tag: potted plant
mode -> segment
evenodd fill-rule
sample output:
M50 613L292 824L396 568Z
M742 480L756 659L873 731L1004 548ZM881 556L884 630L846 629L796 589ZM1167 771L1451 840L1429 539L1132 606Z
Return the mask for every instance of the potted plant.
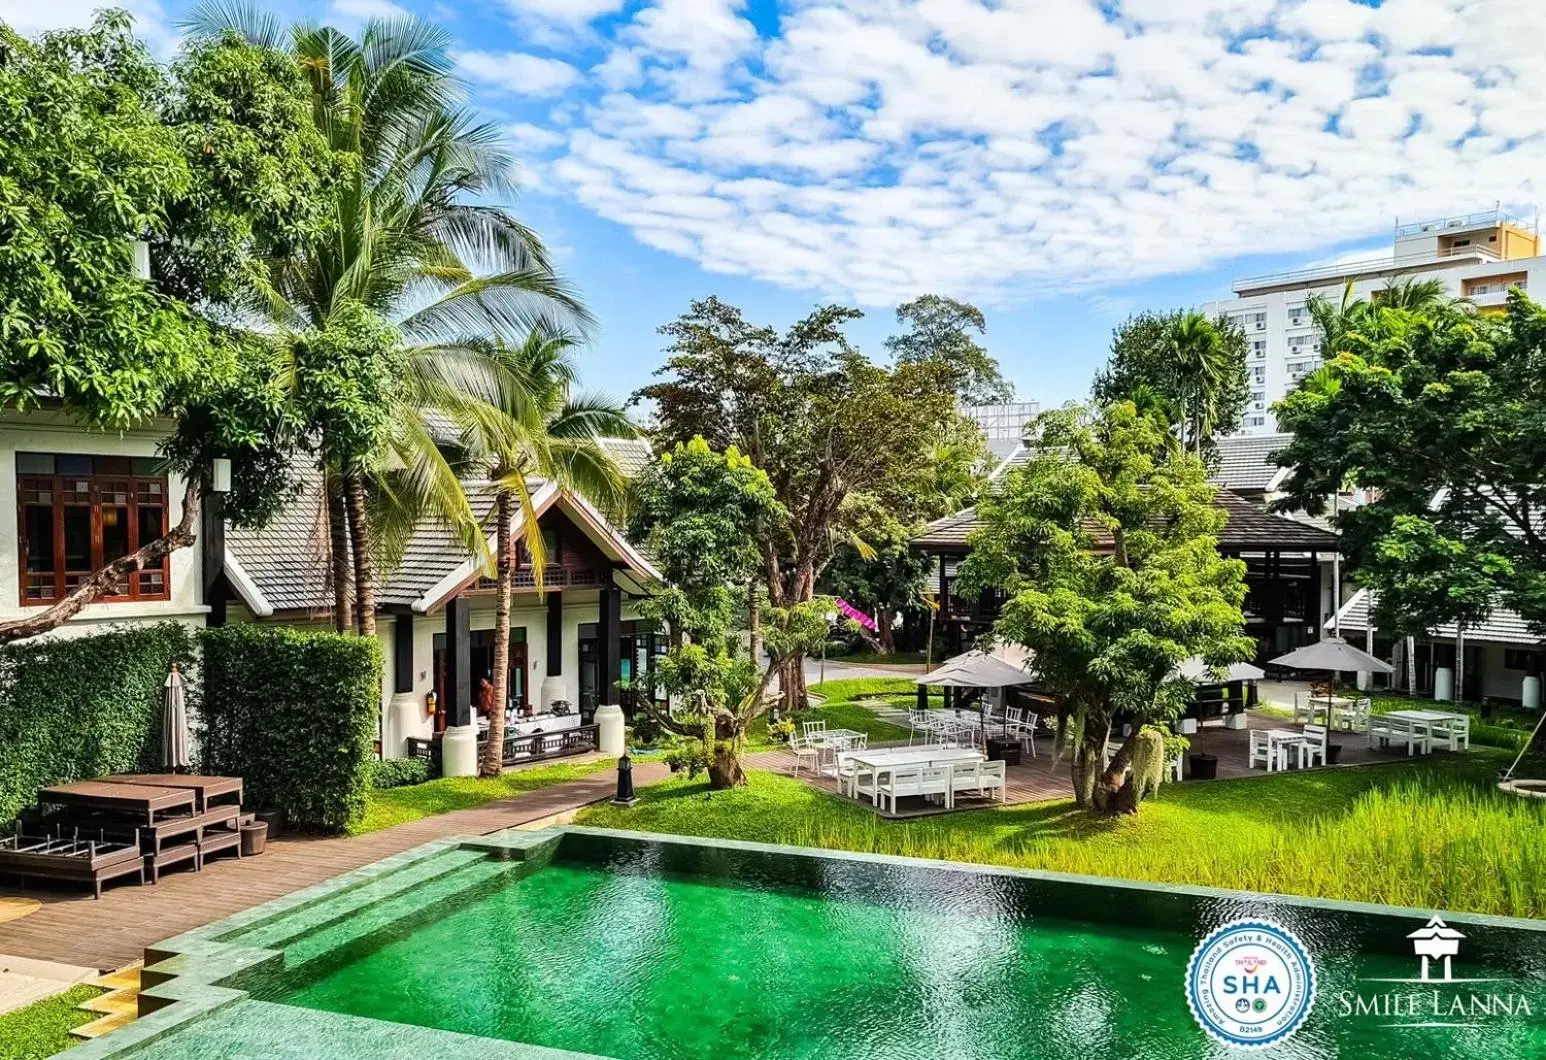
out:
M1341 743L1332 743L1328 742L1326 749L1326 764L1331 765L1337 765L1342 748Z
M1213 755L1205 753L1195 753L1188 756L1189 773L1193 780L1211 780L1217 778L1218 758Z

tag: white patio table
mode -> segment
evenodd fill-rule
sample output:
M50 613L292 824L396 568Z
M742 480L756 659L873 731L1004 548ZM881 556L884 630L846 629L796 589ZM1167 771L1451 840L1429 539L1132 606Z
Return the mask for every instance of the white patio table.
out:
M1469 721L1469 716L1453 712L1422 710L1399 710L1387 712L1385 716L1401 719L1409 722L1428 736L1428 749L1431 754L1435 738L1434 729L1447 723ZM1444 739L1450 750L1456 750L1453 734Z
M857 799L857 778L861 769L873 774L877 781L881 774L900 767L945 765L961 762L984 762L988 758L979 751L969 748L916 747L880 749L841 753L841 759L856 766L849 779L849 789L845 794ZM872 802L878 803L878 797L872 794Z
M860 731L845 729L830 729L810 734L809 741L818 748L818 771L826 772L821 763L822 755L830 753L833 773L837 773L838 767L837 756L842 752L850 749L855 742L868 735Z
M1306 740L1305 733L1293 730L1275 728L1268 730L1269 746L1269 753L1277 764L1277 771L1286 771L1288 767L1288 753L1291 748L1296 748Z

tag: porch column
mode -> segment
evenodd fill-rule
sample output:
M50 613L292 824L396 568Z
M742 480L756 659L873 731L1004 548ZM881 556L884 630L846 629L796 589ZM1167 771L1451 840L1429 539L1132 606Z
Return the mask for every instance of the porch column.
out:
M540 687L538 706L539 711L547 710L553 702L565 699L565 688L562 676L563 644L563 616L564 598L562 593L550 587L546 593L546 661L545 676Z
M946 553L940 552L938 565L940 632L941 661L950 657L952 653L954 621L951 615L951 599L947 575L947 562ZM952 688L942 686L943 708L950 709L953 705Z
M205 489L200 499L202 503L200 536L203 598L209 609L205 625L218 628L226 625L228 593L224 577L226 547L224 513L224 493Z
M625 743L624 718L620 705L619 686L621 678L620 637L620 618L621 590L613 583L609 574L607 583L600 591L597 637L599 658L598 695L599 703L595 717L598 728L598 750L605 754L619 755L623 752Z
M415 660L414 617L410 611L394 615L392 687L393 691L384 723L383 757L392 758L401 757L406 754L406 739L419 727L422 714L418 700L414 693Z
M456 596L447 603L445 611L445 711L447 724L442 743L442 771L444 776L468 776L477 774L477 729L472 719L471 703L469 607L464 597Z

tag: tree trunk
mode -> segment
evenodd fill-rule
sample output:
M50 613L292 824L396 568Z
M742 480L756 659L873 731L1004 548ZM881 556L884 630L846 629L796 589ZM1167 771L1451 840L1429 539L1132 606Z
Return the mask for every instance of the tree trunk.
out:
M0 623L0 643L7 643L39 635L60 626L131 574L160 563L166 555L195 543L198 512L198 490L194 481L189 481L184 494L181 520L168 533L115 560L89 575L60 600L44 610L22 618Z
M721 790L747 785L747 778L740 759L741 722L730 712L721 710L715 714L713 736L708 769L711 790Z
M1073 756L1071 762L1076 806L1083 808L1093 808L1096 782L1100 774L1102 752L1109 734L1109 723L1092 721L1087 718L1074 720L1077 730L1073 746Z
M1415 638L1407 635L1404 640L1405 667L1407 691L1410 696L1416 694Z
M1093 794L1093 806L1097 811L1109 813L1137 813L1137 794L1129 768L1133 750L1134 737L1129 736L1107 765L1095 784Z
M355 620L358 633L363 636L374 636L376 631L374 574L372 569L364 485L356 475L348 475L344 483L347 506L348 525L353 564L355 599Z
M780 679L783 696L783 703L786 714L806 710L808 705L808 695L803 666L804 655L785 659L780 666Z
M882 655L895 655L895 646L893 624L894 615L890 607L882 605L877 608L877 641Z
M493 652L493 706L489 720L488 740L481 769L483 776L498 776L503 770L502 751L505 729L505 706L508 699L511 620L510 616L513 587L512 537L513 509L510 495L502 490L496 498L496 570L497 574L496 605Z
M748 620L749 638L748 642L749 656L756 665L761 666L762 646L760 599L757 576L753 575L748 581Z
M324 481L323 497L328 521L330 578L333 596L335 629L342 634L351 631L354 625L352 561L349 552L349 537L341 477L329 474Z

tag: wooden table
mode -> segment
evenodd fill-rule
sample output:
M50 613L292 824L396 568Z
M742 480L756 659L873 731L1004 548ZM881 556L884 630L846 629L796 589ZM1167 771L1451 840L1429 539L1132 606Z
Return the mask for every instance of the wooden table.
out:
M146 824L154 823L158 813L174 810L193 809L198 793L186 788L100 781L82 781L40 789L38 793L39 801L83 808L105 810L126 815L142 815Z
M119 774L100 778L103 782L124 785L153 786L194 791L196 798L195 807L198 812L207 811L214 800L235 794L234 802L240 806L243 790L243 778L181 774Z

